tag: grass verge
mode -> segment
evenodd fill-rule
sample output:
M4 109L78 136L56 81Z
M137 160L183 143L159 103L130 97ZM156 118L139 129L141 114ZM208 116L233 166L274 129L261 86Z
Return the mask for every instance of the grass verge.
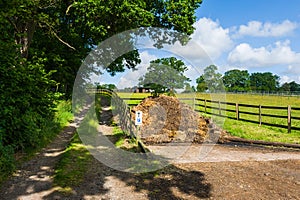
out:
M65 194L69 194L73 192L73 187L79 185L84 180L84 176L90 165L92 160L92 156L82 143L77 132L73 137L67 149L63 154L61 159L56 166L55 171L54 182L54 186L59 187L58 191Z
M63 128L69 124L69 122L73 120L71 101L60 100L56 102L55 117L51 122L50 120L46 122L41 131L42 135L39 137L39 141L34 146L26 148L18 152L14 152L14 148L11 146L2 146L0 143L0 185L13 173L17 166L30 159L39 151L50 143L57 135Z

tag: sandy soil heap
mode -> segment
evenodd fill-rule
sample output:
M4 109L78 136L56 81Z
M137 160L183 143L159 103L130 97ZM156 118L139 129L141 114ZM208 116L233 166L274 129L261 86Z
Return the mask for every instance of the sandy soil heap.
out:
M135 117L134 113L139 110L143 112L143 124L141 127L140 136L143 142L147 144L156 143L185 142L203 143L205 141L214 141L218 140L221 131L213 124L211 123L210 119L202 117L196 112L188 105L180 102L176 97L173 97L161 95L161 96L155 98L151 97L145 99L138 105L132 108L132 114L133 118Z

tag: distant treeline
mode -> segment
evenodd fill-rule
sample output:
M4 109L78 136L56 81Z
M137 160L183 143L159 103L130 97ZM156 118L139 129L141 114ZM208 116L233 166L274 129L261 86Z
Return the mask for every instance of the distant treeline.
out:
M256 72L251 74L246 70L241 70L235 69L227 71L223 75L216 71L218 69L215 65L211 65L206 67L203 74L196 80L197 84L196 88L194 88L195 91L202 92L208 91L211 92L223 91L230 92L247 92L251 91L268 93L269 92L295 92L300 91L300 85L294 81L280 85L280 77L270 72Z

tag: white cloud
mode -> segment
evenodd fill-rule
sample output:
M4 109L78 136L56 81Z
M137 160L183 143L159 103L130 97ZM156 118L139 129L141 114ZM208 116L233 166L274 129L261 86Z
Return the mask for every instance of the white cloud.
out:
M257 21L251 21L246 25L242 25L239 27L238 34L239 35L243 36L244 35L260 37L274 37L285 36L293 32L298 26L298 24L290 21L286 20L280 23L272 23L268 22L264 23Z
M243 65L249 67L265 67L277 65L288 65L298 63L300 63L300 53L295 52L291 49L289 40L282 42L276 42L274 46L265 47L253 48L250 44L246 43L238 44L233 51L229 53L228 58L228 62L232 64L236 64Z
M283 84L287 82L288 83L294 81L298 83L300 83L300 79L299 70L295 70L299 72L298 73L294 72L290 74L282 75L280 78L280 84Z
M211 58L217 58L232 47L233 43L229 35L229 29L224 29L219 23L212 20L208 18L201 18L194 24L195 30L192 36L192 41L195 42L201 46L207 53Z
M291 82L292 81L291 77L284 75L285 76L281 76L280 79L280 84L286 83L287 82Z
M224 29L219 23L212 20L208 18L201 18L194 24L195 30L191 36L191 40L184 46L178 43L176 43L166 48L167 51L171 52L180 57L180 59L187 61L192 65L199 71L203 70L207 66L213 64L213 60L217 59L233 47L233 42L230 37L229 33L229 29Z

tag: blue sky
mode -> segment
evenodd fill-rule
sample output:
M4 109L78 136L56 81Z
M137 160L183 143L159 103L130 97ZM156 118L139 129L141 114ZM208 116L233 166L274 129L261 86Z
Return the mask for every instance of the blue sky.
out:
M215 64L219 67L222 73L232 68L246 69L251 73L269 71L280 76L282 82L295 80L294 81L300 82L300 0L262 0L258 1L246 0L204 0L196 15L198 22L195 33L199 36L192 38L201 42L204 49L211 48L209 41L205 43L201 41L200 37L205 37L205 32L199 30L206 29L209 35L215 36L216 43L226 43L226 45L222 44L214 46L222 52L215 52L212 50L208 50L208 54L212 57Z
M295 81L300 83L300 0L261 0L257 1L249 0L204 0L201 6L196 12L197 21L194 25L195 31L191 38L191 43L197 44L199 48L190 47L182 56L188 60L198 59L196 54L201 54L201 50L205 51L211 62L217 66L222 74L227 71L233 69L247 70L251 73L258 72L271 72L281 77L280 83ZM137 84L137 79L145 73L150 61L160 57L158 52L152 52L147 50L141 52L142 63L138 66L138 70L134 72L128 71L113 78L106 75L101 77L101 82L106 82L115 83L119 88L130 87ZM208 64L195 61L198 71L191 69L187 74L193 80L200 76L202 71ZM175 48L168 48L172 53ZM191 83L194 85L195 81Z

